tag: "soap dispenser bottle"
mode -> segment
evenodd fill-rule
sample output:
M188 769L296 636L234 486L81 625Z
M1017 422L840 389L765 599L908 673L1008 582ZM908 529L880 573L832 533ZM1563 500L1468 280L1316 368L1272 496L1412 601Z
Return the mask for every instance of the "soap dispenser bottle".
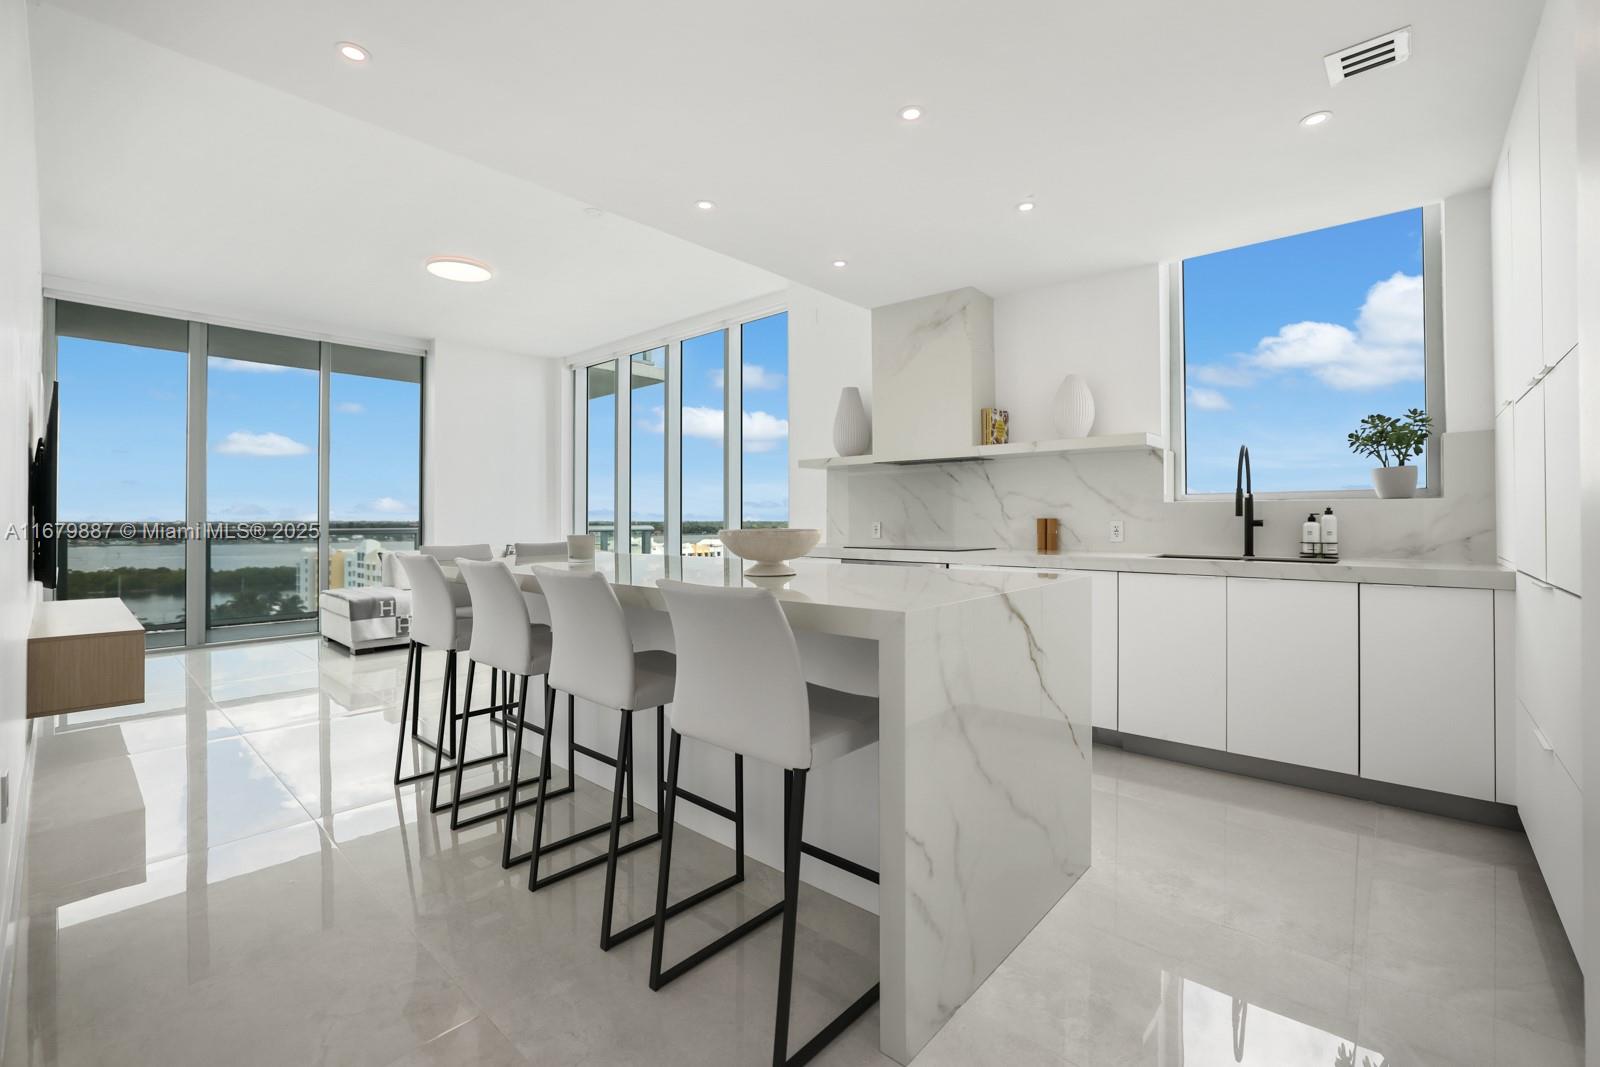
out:
M1339 543L1336 517L1331 506L1326 508L1320 519L1319 541L1320 555L1325 558L1334 559L1339 559Z
M1302 536L1299 555L1303 558L1315 558L1318 553L1321 537L1319 522L1315 513L1309 513L1302 527Z

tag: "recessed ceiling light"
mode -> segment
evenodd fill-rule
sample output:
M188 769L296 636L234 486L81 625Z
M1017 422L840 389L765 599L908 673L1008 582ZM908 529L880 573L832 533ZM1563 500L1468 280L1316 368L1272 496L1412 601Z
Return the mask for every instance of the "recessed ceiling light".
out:
M843 269L847 267L847 261L840 259L832 261L832 267L836 269Z
M909 122L914 122L920 119L923 115L923 110L920 106L914 105L909 105L902 108L899 113L899 117L903 120Z
M425 266L429 273L447 280L472 283L487 281L492 277L492 270L485 264L468 258L452 256L437 256L427 259Z
M1319 126L1329 121L1333 116L1331 111L1318 111L1307 115L1300 120L1300 124L1304 127L1314 127Z
M1033 211L1037 204L1032 200L1025 200L1017 203L1017 211L1025 213Z
M695 202L695 205L699 210L709 212L715 208L715 203L709 200L702 199Z
M364 63L370 58L370 54L366 48L352 42L338 42L337 46L340 56L354 63Z

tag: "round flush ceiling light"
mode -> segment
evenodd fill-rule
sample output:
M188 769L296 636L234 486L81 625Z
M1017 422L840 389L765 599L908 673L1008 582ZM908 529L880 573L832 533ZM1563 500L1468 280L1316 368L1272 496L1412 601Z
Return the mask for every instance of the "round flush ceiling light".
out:
M899 117L906 122L914 122L922 118L924 113L922 107L915 105L909 105L902 108L899 112Z
M1307 115L1300 120L1300 125L1309 128L1319 126L1326 123L1333 117L1331 111L1318 111Z
M1035 209L1036 205L1033 200L1025 200L1018 203L1016 208L1018 212L1026 213L1031 212Z
M712 211L716 206L713 201L703 199L695 202L695 207L704 212Z
M840 259L835 259L831 264L834 269L844 269L848 266L847 261Z
M370 53L363 47L352 42L344 41L337 44L338 53L344 58L355 63L365 63L370 57Z
M438 256L427 259L425 266L428 272L443 279L459 282L474 283L486 281L492 277L492 270L485 264L468 258L452 256Z

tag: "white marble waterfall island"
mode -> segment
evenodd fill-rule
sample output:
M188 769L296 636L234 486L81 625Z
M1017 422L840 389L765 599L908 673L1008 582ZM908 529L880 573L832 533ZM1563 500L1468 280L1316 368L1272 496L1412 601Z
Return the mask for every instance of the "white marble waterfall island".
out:
M863 691L875 683L881 717L877 764L877 848L882 1051L907 1063L1088 867L1090 855L1090 592L1086 578L1019 571L957 570L855 565L802 558L796 577L775 591L800 639L808 671L822 681ZM612 577L618 596L645 634L665 607L654 580L664 576L714 584L742 584L740 561L605 556L593 564ZM807 812L807 841L847 852L828 832L861 821L861 794L838 786L830 796L819 781ZM871 863L858 842L851 858Z

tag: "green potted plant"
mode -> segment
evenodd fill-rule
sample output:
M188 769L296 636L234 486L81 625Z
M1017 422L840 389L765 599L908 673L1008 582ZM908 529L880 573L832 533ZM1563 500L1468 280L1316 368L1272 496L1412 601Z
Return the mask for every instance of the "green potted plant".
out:
M1351 451L1377 459L1381 465L1371 472L1377 497L1385 499L1414 497L1416 489L1418 468L1409 464L1409 460L1422 454L1425 443L1432 435L1431 416L1413 407L1401 419L1379 414L1370 415L1361 420L1358 430L1347 435Z

